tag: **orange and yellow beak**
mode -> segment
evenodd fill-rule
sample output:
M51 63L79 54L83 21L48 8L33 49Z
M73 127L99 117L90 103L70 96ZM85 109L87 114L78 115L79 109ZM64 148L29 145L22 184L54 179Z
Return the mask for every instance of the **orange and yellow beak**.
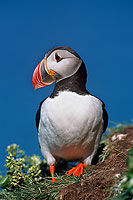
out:
M50 85L54 82L55 82L55 80L53 76L54 76L55 72L51 70L48 70L46 60L46 58L44 58L37 66L34 71L33 73L32 82L33 88L36 89Z

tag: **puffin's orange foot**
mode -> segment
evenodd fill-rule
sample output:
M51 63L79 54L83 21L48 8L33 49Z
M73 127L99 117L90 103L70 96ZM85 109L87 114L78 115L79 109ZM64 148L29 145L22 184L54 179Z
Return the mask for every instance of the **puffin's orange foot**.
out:
M52 177L52 181L55 182L56 180L54 177L55 166L53 165L49 165L50 172Z
M66 172L68 173L65 175L69 175L73 174L75 176L81 176L79 175L83 174L83 167L85 167L85 169L88 165L81 163L80 162L77 166Z

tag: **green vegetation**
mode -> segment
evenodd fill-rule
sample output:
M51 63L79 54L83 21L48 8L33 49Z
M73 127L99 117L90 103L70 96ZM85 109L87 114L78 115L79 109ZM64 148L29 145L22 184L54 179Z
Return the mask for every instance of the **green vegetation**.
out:
M19 146L15 144L8 146L6 152L7 150L8 155L6 159L6 163L5 166L7 169L7 173L5 177L1 176L0 183L1 190L0 193L0 198L9 200L13 200L26 199L26 200L34 198L35 199L55 199L55 197L60 189L65 186L71 184L78 182L79 182L80 178L76 177L70 178L72 177L66 176L58 176L56 173L56 180L58 181L53 184L52 185L51 177L46 176L46 174L43 174L41 170L41 166L45 164L45 161L41 161L40 157L35 155L31 157L27 157L22 149L21 151L19 147Z
M111 189L114 193L115 190L115 193L113 197L109 199L112 200L131 200L133 196L133 148L131 148L128 153L127 159L127 163L128 169L129 169L127 173L123 174L124 175L117 180L119 180L117 184L112 187Z
M7 169L7 175L3 178L1 180L0 184L1 188L5 188L8 186L14 186L14 187L22 183L26 183L27 181L31 181L30 182L38 180L39 175L41 172L38 165L41 161L39 157L34 155L31 157L27 157L22 149L21 151L19 147L19 146L15 144L8 146L6 152L7 150L8 155L6 159L6 163L5 166Z

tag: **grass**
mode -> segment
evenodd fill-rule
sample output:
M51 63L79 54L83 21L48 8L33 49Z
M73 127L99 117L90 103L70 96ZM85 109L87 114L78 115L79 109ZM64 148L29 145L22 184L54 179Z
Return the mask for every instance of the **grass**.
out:
M1 177L0 184L1 187L0 196L1 199L13 200L26 199L26 200L31 199L54 199L57 195L59 190L60 190L65 186L76 183L80 181L79 177L72 177L64 175L63 176L61 175L55 174L55 177L57 181L53 184L52 185L51 177L47 176L46 172L43 171L45 170L46 171L46 166L45 162L40 160L39 156L33 155L32 157L28 157L26 156L24 151L20 150L19 146L15 144L8 146L6 152L7 150L8 155L6 159L6 163L5 165L7 169L7 173L5 177Z
M127 165L129 170L121 176L118 179L118 183L111 188L109 189L116 192L114 194L113 197L107 199L112 200L131 200L133 196L133 148L131 148L128 153L127 158Z
M51 177L44 177L37 181L32 181L32 183L29 181L25 182L27 183L18 184L14 187L10 187L10 185L8 188L1 190L0 197L0 198L5 199L13 200L26 199L26 200L33 199L49 199L54 200L57 195L59 190L60 190L65 186L69 185L70 184L76 183L80 181L80 178L76 177L63 176L60 176L56 174L55 176L57 181L53 184L52 185Z

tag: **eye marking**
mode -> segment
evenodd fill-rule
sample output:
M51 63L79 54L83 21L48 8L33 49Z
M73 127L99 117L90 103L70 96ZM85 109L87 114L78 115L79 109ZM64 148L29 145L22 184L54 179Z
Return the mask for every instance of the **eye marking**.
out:
M55 54L55 58L56 62L58 62L62 60L64 58L60 57L60 54L59 56L56 52Z

